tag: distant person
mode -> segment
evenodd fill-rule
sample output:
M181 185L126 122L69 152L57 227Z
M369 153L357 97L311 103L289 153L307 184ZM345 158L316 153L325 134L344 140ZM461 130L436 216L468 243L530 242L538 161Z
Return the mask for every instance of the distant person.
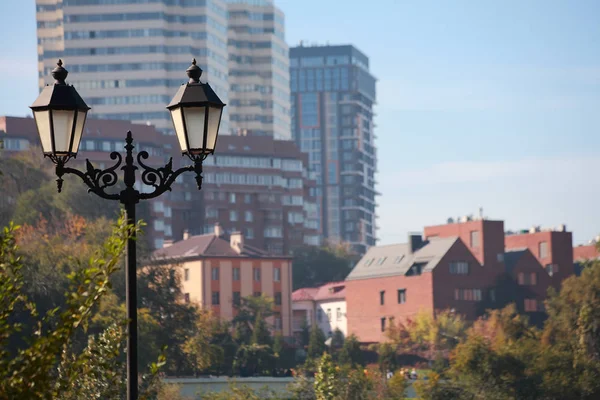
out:
M410 375L411 379L412 379L416 380L417 378L417 373L415 368L414 367L411 371Z
M386 375L388 380L392 378L393 376L393 372L392 372L389 370L388 370Z

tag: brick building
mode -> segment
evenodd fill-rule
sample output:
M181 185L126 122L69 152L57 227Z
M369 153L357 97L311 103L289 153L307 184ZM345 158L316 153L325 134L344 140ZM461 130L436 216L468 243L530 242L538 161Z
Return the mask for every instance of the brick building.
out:
M598 238L593 242L586 245L580 245L573 248L573 261L578 262L589 260L593 260L600 259L600 252L598 247L598 243L600 238Z
M410 235L408 243L374 247L367 252L346 279L346 292L348 332L356 334L362 342L377 342L384 339L384 331L391 323L412 317L421 310L432 312L448 309L462 315L468 320L473 320L484 313L486 309L502 307L509 303L515 303L519 311L529 315L533 323L541 323L545 317L543 304L549 287L557 284L568 275L573 273L572 261L566 262L568 258L572 258L571 233L566 231L538 232L505 236L503 221L493 221L482 218L474 219L465 217L456 222L450 218L447 224L425 227L423 235ZM548 244L542 257L536 251L544 241Z
M152 126L117 120L103 120L88 118L86 122L77 158L70 161L68 166L83 169L86 158L90 160L96 168L102 169L112 166L115 162L109 158L112 151L124 152L125 138L127 131L132 131L135 145L134 152L147 151L150 157L144 161L151 166L164 166L170 157L173 157L173 167L178 168L182 162L187 163L188 159L181 156L176 137L163 135ZM144 228L152 246L161 247L164 240L172 240L174 232L181 232L187 227L182 217L183 211L189 208L189 193L197 189L192 183L178 182L174 183L173 192L167 192L158 198L145 203L149 204L150 224ZM39 138L34 119L28 118L1 116L0 121L0 138L3 142L1 156L10 156L23 151L34 151L39 145ZM51 171L55 168L49 159L42 160L41 147L32 157L39 156L40 165ZM137 190L149 192L153 189L141 183L138 174ZM115 186L107 191L118 192L119 188ZM84 187L83 182L74 182ZM8 193L15 196L19 193ZM72 184L68 180L65 185ZM5 200L14 201L14 198Z
M236 314L242 297L265 295L274 298L274 316L267 318L267 323L285 336L291 336L291 290L292 286L291 261L289 257L274 255L246 244L243 236L239 231L226 236L219 225L215 225L212 233L194 236L184 235L183 240L170 244L166 244L165 248L155 250L152 255L152 265L172 265L179 275L185 302L195 302L200 306L211 310L222 319L231 320Z
M182 239L184 229L195 235L213 231L214 223L219 222L227 233L243 229L248 244L278 254L288 254L293 247L304 244L313 245L321 244L318 229L319 216L314 195L315 180L309 178L307 155L299 151L293 141L276 140L268 136L232 136L220 135L215 155L207 158L204 163L204 182L202 191L198 191L193 174L184 174L179 177L171 191L150 202L150 224L145 228L153 248L162 248L164 243ZM78 158L69 162L71 166L81 165L87 157L100 169L113 165L109 156L112 151L123 151L125 133L130 129L134 135L135 152L144 150L151 154L147 164L154 166L163 166L172 156L175 169L181 163L188 164L189 160L181 155L175 136L164 135L152 126L116 120L102 120L89 118L86 123ZM39 145L39 138L33 118L0 117L0 137L3 141L3 153L7 156ZM138 190L151 191L138 181ZM42 165L53 168L52 162L45 160Z
M219 139L217 153L205 161L203 191L193 193L194 203L199 207L190 210L190 233L200 233L212 231L214 224L218 221L226 232L242 230L249 245L265 249L272 254L289 254L293 247L306 244L315 245L320 244L317 224L319 216L313 193L316 182L307 175L307 156L299 151L294 142L274 139L268 136L222 136Z

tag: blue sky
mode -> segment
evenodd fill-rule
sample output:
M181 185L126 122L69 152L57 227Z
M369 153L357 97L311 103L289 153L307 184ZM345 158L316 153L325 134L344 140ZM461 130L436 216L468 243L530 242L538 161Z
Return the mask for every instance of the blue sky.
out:
M448 217L475 213L481 206L488 218L504 220L506 229L520 229L535 225L550 227L565 223L574 233L575 244L585 242L600 232L600 180L598 176L600 137L600 26L600 1L511 0L497 1L433 1L275 0L285 13L288 43L354 44L370 57L372 73L378 78L378 103L375 109L379 168L378 174L380 243L403 242L408 231L421 231L423 225L443 223ZM10 6L3 0L0 6L4 19L0 33L4 39L0 45L0 115L25 115L37 94L35 18L33 1L12 2Z

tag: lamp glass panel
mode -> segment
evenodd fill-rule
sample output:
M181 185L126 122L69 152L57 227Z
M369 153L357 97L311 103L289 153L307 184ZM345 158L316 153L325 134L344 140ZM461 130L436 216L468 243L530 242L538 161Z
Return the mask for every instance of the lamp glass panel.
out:
M182 116L182 108L176 108L171 110L171 116L175 131L181 148L182 152L187 152L188 148L187 149L187 144L185 136L185 131L184 124Z
M219 108L211 107L209 110L209 114L207 136L207 141L206 150L212 151L215 148L218 135L218 132L223 109Z
M77 119L75 128L73 144L72 147L71 152L76 153L78 152L79 147L86 118L87 114L87 111L78 111L77 115Z
M189 141L190 151L195 154L202 154L204 151L204 137L205 115L205 111L206 107L184 107L184 117L187 129L188 141Z
M51 132L50 125L50 113L48 109L44 111L35 111L33 112L36 124L42 147L44 153L51 154L52 152Z
M55 154L68 154L70 151L69 147L73 127L74 117L76 110L52 110L52 116L54 129L55 149Z

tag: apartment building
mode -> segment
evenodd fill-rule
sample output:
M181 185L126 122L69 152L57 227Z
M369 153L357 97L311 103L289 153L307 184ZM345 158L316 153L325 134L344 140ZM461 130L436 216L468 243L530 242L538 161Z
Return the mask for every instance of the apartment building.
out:
M89 116L93 118L128 120L137 123L150 123L163 132L172 132L170 116L165 108L180 85L187 82L185 71L194 56L204 72L201 81L207 81L223 101L228 104L227 4L221 0L36 0L39 87L52 82L50 72L60 57L69 71L69 81L92 108ZM225 108L221 124L223 132L229 132L229 109Z
M289 50L284 37L284 13L269 0L227 0L228 13L229 85L229 107L231 133L235 135L250 132L255 135L264 135L283 140L291 140L289 68Z
M147 151L149 155L147 164L155 167L164 166L173 156L173 168L188 164L188 159L181 156L178 142L174 136L165 136L152 126L138 124L117 120L104 120L89 118L86 123L77 159L69 160L69 166L81 169L85 168L85 160L89 159L96 168L103 169L114 165L115 161L110 159L110 153L114 151L124 153L126 131L132 131L135 145L134 152ZM198 188L191 182L179 180L173 184L173 191L165 193L158 198L143 203L142 207L148 206L148 224L144 229L151 245L160 248L165 240L172 240L175 234L184 230L188 224L183 218L184 211L190 208L191 193L196 192ZM0 139L3 143L2 153L6 156L39 148L40 165L53 171L54 165L48 160L43 160L34 118L9 117L0 116ZM142 183L138 176L136 188L143 192L151 192L153 188ZM14 201L13 194L9 192L5 201ZM117 186L112 189L116 192L121 189ZM84 182L75 182L83 187Z
M319 217L313 193L316 184L314 179L310 179L307 169L307 156L300 152L293 141L276 140L269 136L248 136L220 136L217 153L205 161L203 190L193 194L193 208L186 219L194 222L189 224L191 233L198 234L212 231L214 224L218 222L226 232L242 231L248 244L264 249L273 254L288 254L296 246L320 244L317 227Z
M195 303L202 307L212 310L215 315L225 320L231 320L237 313L243 297L264 295L274 298L274 315L265 319L273 330L287 336L291 336L291 290L292 286L291 261L289 257L271 254L246 244L243 234L237 231L227 236L219 225L215 225L212 233L202 235L190 236L186 233L183 239L153 252L151 263L155 265L168 265L174 267L180 277L183 296L183 301Z
M369 58L352 45L328 46L301 46L290 48L290 82L292 97L292 130L296 141L301 150L309 155L309 170L314 173L317 180L316 196L321 217L320 233L328 242L348 242L357 253L364 254L370 246L375 245L377 236L375 175L377 168L373 114L373 106L376 100L375 84L376 80L369 70Z

